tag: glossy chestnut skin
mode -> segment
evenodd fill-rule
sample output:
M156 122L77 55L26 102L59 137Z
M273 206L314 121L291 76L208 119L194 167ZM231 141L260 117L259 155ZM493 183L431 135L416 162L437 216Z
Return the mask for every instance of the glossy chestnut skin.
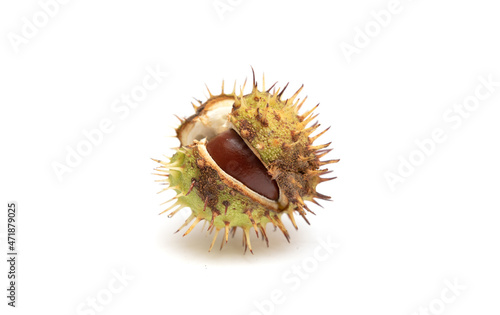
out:
M277 200L279 197L279 189L277 184L268 173L266 168L254 153L234 130L230 129L209 140L207 144L207 151L220 168L252 190L272 200Z

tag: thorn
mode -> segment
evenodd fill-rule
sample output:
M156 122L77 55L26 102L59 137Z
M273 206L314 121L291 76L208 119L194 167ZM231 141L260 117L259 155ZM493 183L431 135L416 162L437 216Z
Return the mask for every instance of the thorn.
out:
M275 83L271 85L271 87L265 92L269 93L277 83L276 81Z
M211 224L207 230L209 233L210 234L211 234L215 227L215 225Z
M312 126L303 130L304 133L309 136L310 135L318 128L322 125L317 122L315 122Z
M213 96L209 89L207 85L205 83L205 86L208 92L210 97L214 97Z
M161 205L168 203L174 200L179 198L179 194L175 196L174 197L160 204Z
M333 160L320 161L319 164L321 166L323 166L329 164L338 163L339 161L339 159L331 159Z
M263 72L263 77L262 86L263 84L262 91L266 90L265 89L265 76Z
M181 125L184 121L184 119L180 118L178 115L174 114L174 115L181 123Z
M333 173L333 171L325 168L325 169L316 170L310 171L312 170L306 171L307 175L311 178L312 177L322 176L328 174Z
M260 228L262 236L265 239L267 247L269 247L269 241L265 231L265 227L261 227L263 226L259 223L258 226Z
M168 173L166 174L152 173L151 172L152 175L163 176L168 177L169 176L168 171L164 170L163 171Z
M257 89L257 85L255 77L255 73L253 67L251 66L253 78L253 90L256 90Z
M287 212L287 214L290 219L292 223L292 224L297 231L298 229L298 227L296 223L295 219L293 215L293 212Z
M324 195L320 193L316 192L316 198L318 198L324 200L330 200L331 198L330 196Z
M299 119L302 121L303 121L316 110L319 105L319 102L317 105L312 108L308 111L301 115L300 115Z
M301 162L305 162L315 159L314 157L309 156L305 157L305 156L300 155L297 157Z
M313 142L321 136L331 128L329 127L327 128L315 136L310 138L311 140L311 142Z
M180 227L178 229L174 234L179 232L179 231L190 223L195 217L196 216L193 213L185 220L184 224Z
M159 213L159 215L160 215L178 206L180 206L180 204L176 202L177 203L175 203L169 207L165 210Z
M296 194L295 198L296 198L299 203L300 207L301 206L305 204L303 199L302 198L299 194Z
M317 117L318 117L319 114L316 114L312 116L301 122L302 126L304 127L306 126Z
M158 167L154 169L155 171L160 172L167 173L168 176L168 169L165 167L161 166L159 167ZM166 174L158 174L157 175L163 176ZM156 173L151 173L154 174Z
M325 208L320 204L314 199L311 200L311 201L318 206L322 208Z
M304 212L299 212L299 213L306 222L309 226L310 224L310 223L305 216Z
M171 187L168 187L164 188L158 192L156 193L158 194L167 190L171 189Z
M201 220L201 217L196 217L195 221L183 235L183 237L189 234L194 228Z
M276 228L276 224L269 214L269 213L270 212L266 211L265 215L270 222L272 223L275 228Z
M281 99L281 97L288 86L289 84L289 82L288 82L283 89L278 95L278 98Z
M230 94L235 95L236 89L236 80L235 80L232 93Z
M185 195L186 196L188 196L191 192L195 184L195 180L193 179L189 189Z
M249 251L253 254L252 248L251 245L249 233L249 229L244 229L245 243L245 251L247 246L248 246Z
M184 167L177 167L171 166L167 168L170 170L175 170L181 172L183 171Z
M314 215L316 215L313 211L309 209L309 208L305 203L303 206L306 210Z
M222 80L222 83L221 94L224 94L224 80Z
M229 230L229 224L231 224L227 221L223 222L225 223L225 240L226 244L228 242Z
M211 251L213 247L217 237L220 230L220 228L217 228L214 236L212 242L208 251L210 252Z
M171 186L164 189L165 190L169 189L176 190L180 190L180 186L178 185L174 186Z
M282 232L289 243L290 243L290 236L288 232L281 221L277 215L274 215L274 220L275 220L278 227Z
M278 98L278 94L280 93L281 88L278 88L277 92L274 88L273 91L272 99L275 100Z
M174 163L169 163L165 161L157 160L158 162L164 166L168 167L174 165ZM168 158L170 162L171 160L171 159L167 157L167 160Z
M169 149L177 151L181 151L180 149L182 148L178 146L175 147L170 147ZM168 136L171 138L178 138L178 136Z
M305 96L301 103L298 105L297 104L296 111L296 112L300 111L300 110L302 106L305 102L307 100L308 96Z
M323 150L319 150L315 152L316 156L318 159L321 158L326 155L334 149L325 149Z
M204 205L203 212L205 212L207 206L208 200L208 195L205 199Z
M228 228L229 222L225 222L225 234L222 238L221 247L220 245L220 249L221 251L225 243L227 243L229 229Z
M319 181L320 183L332 180L338 178L336 177L332 177L330 178L319 178Z
M215 218L219 215L218 214L216 211L212 211L212 216L209 228L209 231L212 227L212 230L214 226L214 222Z
M320 176L328 174L333 173L333 170L331 170L324 168L326 169L320 169L319 172Z
M288 103L293 104L293 102L298 95L300 93L304 86L304 84L302 84L302 86L288 99L287 99L285 103Z
M246 212L253 226L257 236L257 238L259 237L258 230L255 220L253 218L250 210L246 210L248 211Z
M245 78L245 79L242 89L241 87L241 92L240 93L242 97L243 95L243 90L245 89L247 81L247 78Z
M299 97L295 103L290 103L289 106L295 109L296 113L297 111L297 107L300 102L300 98Z
M224 238L222 238L221 247L220 245L220 249L221 251L224 245Z
M167 216L168 218L172 218L177 212L184 208L185 207L181 206Z
M327 148L331 143L331 142L321 145L315 146L308 146L308 148L309 150L316 151Z

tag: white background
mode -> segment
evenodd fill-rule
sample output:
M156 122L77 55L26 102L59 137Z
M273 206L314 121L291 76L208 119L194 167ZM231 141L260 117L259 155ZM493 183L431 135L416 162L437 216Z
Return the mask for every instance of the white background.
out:
M382 27L371 13L389 9L390 1L232 1L231 11L218 12L212 1L67 1L46 22L38 1L3 1L0 7L0 107L1 160L0 169L2 273L0 277L2 314L298 314L419 314L419 307L430 308L429 314L498 314L500 289L499 168L500 152L498 148L500 90L498 86L456 125L442 116L475 97L476 89L486 92L479 77L500 81L499 6L493 1L402 1ZM300 219L298 232L284 219L292 237L289 245L281 234L270 229L270 248L251 235L255 254L243 253L240 233L221 251L206 252L212 238L199 226L187 237L172 233L184 222L185 212L173 218L158 215L170 195L162 192L152 173L156 163L149 159L171 154L177 140L169 138L178 122L173 115L191 116L191 97L206 100L205 83L218 94L222 78L228 87L252 77L250 66L269 83L289 84L288 95L305 83L301 97L308 95L307 108L318 103L321 126L333 126L321 139L335 147L328 157L342 160L332 168L338 179L319 185L319 192L333 196L333 202L323 202L324 209L312 205L317 216L308 215L311 227ZM6 306L6 208L9 200L18 201L19 292L17 309ZM52 163L65 163L68 151L85 139L83 131L97 128L102 118L111 120L114 130L59 181ZM141 85L149 66L170 74L125 118L111 108L114 101ZM439 144L392 189L386 178L387 172L399 176L400 160L420 155L415 141L429 139L436 128L443 130L447 140ZM42 20L37 33L18 46L11 42L36 15ZM341 245L319 263L313 254L320 244L318 237ZM357 44L357 51L347 58L340 46ZM460 283L458 294L448 290L447 281ZM115 283L116 273L124 272L131 279ZM99 312L86 303L96 297ZM106 291L111 281L120 292ZM282 295L272 306L271 295ZM367 26L371 35L361 40Z

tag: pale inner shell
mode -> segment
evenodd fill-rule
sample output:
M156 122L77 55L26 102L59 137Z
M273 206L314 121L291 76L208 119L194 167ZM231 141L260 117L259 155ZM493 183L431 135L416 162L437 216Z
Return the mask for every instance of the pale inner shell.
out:
M184 146L193 144L194 140L200 140L204 138L208 140L221 133L229 129L228 115L231 111L234 100L232 99L228 99L217 102L202 112L202 114L191 121L186 127L181 134L180 137L181 144Z

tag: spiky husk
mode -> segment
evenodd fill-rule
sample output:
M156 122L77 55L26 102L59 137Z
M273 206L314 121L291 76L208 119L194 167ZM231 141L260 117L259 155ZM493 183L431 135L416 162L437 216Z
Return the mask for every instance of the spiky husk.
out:
M213 247L219 231L224 230L221 248L227 241L231 230L233 234L238 227L243 230L243 245L252 252L249 233L253 227L257 236L268 242L266 227L268 223L280 229L289 242L290 237L281 219L285 212L297 230L294 213L299 213L308 224L305 210L310 211L304 201L316 202L315 198L326 200L330 198L317 192L315 187L321 182L333 179L319 177L331 171L320 168L325 164L337 162L339 160L319 161L328 151L328 144L314 146L313 142L328 129L314 136L310 136L319 126L318 122L308 126L317 115L313 115L313 109L301 115L299 111L305 100L295 100L302 87L289 99L282 101L281 97L286 87L282 91L258 90L255 78L251 94L243 95L244 86L238 96L234 91L230 94L224 94L224 87L221 95L214 96L210 92L210 98L199 106L194 105L196 114L184 120L177 129L178 136L190 121L218 100L234 99L234 104L228 118L234 130L238 133L261 160L275 180L288 201L287 205L279 207L270 207L264 202L258 202L229 180L221 172L204 154L205 141L195 141L193 145L181 146L168 162L156 160L162 165L156 169L162 173L165 182L178 194L171 200L176 202L163 212L170 211L169 218L186 206L193 212L178 231L189 225L184 235L188 235L201 220L209 222L208 230L215 233L209 252Z

